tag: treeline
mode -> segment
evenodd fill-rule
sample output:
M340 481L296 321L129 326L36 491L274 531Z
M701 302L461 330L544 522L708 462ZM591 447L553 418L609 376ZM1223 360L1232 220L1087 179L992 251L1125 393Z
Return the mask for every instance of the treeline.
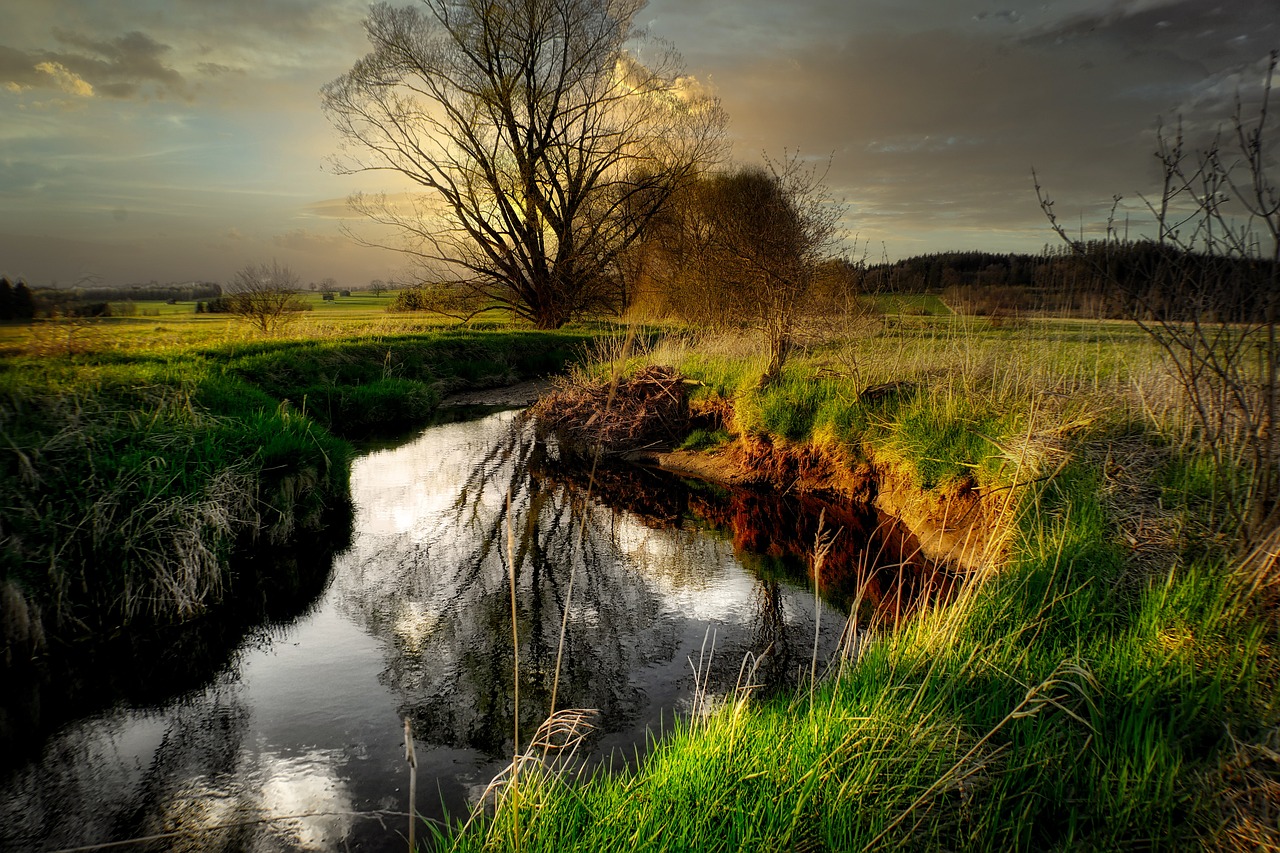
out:
M23 281L19 280L16 285L10 282L8 278L0 278L0 321L25 321L34 319L37 309L36 301L33 293Z
M1276 265L1267 259L1242 259L1191 253L1149 241L1091 241L1076 246L1046 247L1040 254L1001 254L977 251L934 253L866 267L861 276L862 292L939 293L958 312L981 315L1028 313L1111 318L1165 316L1206 317L1231 322L1259 320L1280 295Z
M121 287L63 288L32 288L20 279L15 285L7 278L0 278L0 321L29 321L39 317L57 316L80 317L101 317L135 313L129 309L133 303L141 301L155 301L172 303L220 299L224 290L217 282L197 282L163 285L154 283Z
M76 301L87 302L158 301L187 302L211 299L221 296L223 292L221 285L215 282L198 282L166 284L163 285L153 282L145 285L136 284L120 287L99 287L52 291L59 294L70 294Z

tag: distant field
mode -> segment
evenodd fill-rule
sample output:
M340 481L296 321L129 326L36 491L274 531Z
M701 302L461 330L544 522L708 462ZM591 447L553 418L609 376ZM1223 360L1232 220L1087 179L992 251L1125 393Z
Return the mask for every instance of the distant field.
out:
M908 294L886 293L884 294L873 294L866 297L878 311L887 315L944 316L956 313L945 304L941 298L934 294Z
M43 321L32 324L0 324L0 356L69 354L97 352L162 352L176 348L259 341L260 333L248 322L229 314L196 314L196 302L139 301L117 316L96 319ZM935 294L888 294L864 296L881 316L879 333L865 332L854 337L941 340L950 348L963 339L972 347L976 335L997 340L1036 340L1041 344L1059 342L1077 346L1129 342L1145 350L1150 341L1131 321L1048 317L990 318L955 313ZM374 337L422 333L457 324L455 319L427 312L389 312L395 291L376 296L365 291L327 301L317 292L299 294L309 309L299 314L277 337L288 340ZM512 323L510 311L494 309L477 316L472 322L507 326Z
M257 340L261 335L247 322L230 314L196 314L196 301L172 303L138 300L113 317L48 321L31 324L0 324L0 355L39 354L68 354L80 352L162 350L178 347L211 345ZM456 324L457 320L428 312L401 313L388 311L395 297L394 291L377 296L366 292L356 292L348 297L338 296L326 302L318 292L299 294L308 308L287 325L279 337L286 339L303 339L411 334ZM511 313L495 309L477 316L473 322L509 324Z

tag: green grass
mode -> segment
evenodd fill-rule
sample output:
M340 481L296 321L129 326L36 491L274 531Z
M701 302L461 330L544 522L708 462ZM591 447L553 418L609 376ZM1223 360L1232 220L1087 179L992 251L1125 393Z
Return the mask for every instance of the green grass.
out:
M892 632L880 631L814 690L747 704L728 703L711 716L680 720L635 768L568 782L548 773L523 773L518 796L507 789L495 812L435 839L443 847L461 850L1177 850L1213 846L1261 849L1280 836L1272 810L1277 766L1270 756L1280 732L1272 613L1240 598L1240 574L1223 543L1210 536L1188 550L1153 541L1131 551L1121 513L1136 511L1123 484L1155 489L1143 511L1182 520L1183 545L1200 529L1220 476L1202 457L1174 443L1176 413L1149 394L1138 400L1133 388L1154 388L1155 357L1146 339L1113 324L1029 324L1013 330L944 319L930 325L890 326L860 340L827 342L793 358L781 381L763 392L753 387L761 363L740 340L702 339L692 346L674 337L647 353L648 360L674 364L703 383L694 396L724 396L736 406L731 432L841 451L906 471L926 495L967 483L1007 510L1008 550L1002 559L968 576L957 601L925 611ZM691 448L713 441L706 431L688 437ZM863 400L861 390L897 383Z
M425 423L443 395L454 389L492 387L563 369L596 333L586 330L545 333L515 329L440 327L419 334L364 327L351 336L234 340L210 338L193 345L152 346L131 336L126 325L95 329L105 336L90 351L15 356L0 360L0 506L5 507L0 539L0 584L8 599L21 602L24 615L5 614L6 647L27 648L44 634L67 637L117 630L140 621L181 621L224 599L231 580L230 559L235 550L273 545L344 529L349 510L348 467L353 451L347 439L404 430Z
M955 313L943 301L940 297L934 294L900 293L872 294L864 298L878 311L887 315L926 316L945 316Z

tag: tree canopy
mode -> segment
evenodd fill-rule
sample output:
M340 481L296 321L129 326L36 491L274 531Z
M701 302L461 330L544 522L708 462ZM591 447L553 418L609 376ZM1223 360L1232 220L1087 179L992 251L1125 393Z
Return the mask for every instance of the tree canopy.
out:
M582 311L622 309L621 257L678 188L720 155L725 118L718 102L681 73L678 56L670 48L648 42L632 23L644 0L425 0L412 9L374 5L364 25L373 50L322 91L325 111L347 142L336 166L343 172L392 171L428 191L408 198L354 195L352 202L375 222L392 227L400 239L392 245L426 264L448 282L436 294L455 298L441 304L466 313L499 304L543 328L557 327Z

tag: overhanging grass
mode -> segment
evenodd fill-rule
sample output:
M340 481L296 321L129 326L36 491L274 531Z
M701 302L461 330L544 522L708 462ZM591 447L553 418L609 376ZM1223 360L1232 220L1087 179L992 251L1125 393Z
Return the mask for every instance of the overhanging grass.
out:
M1158 560L1135 560L1110 510L1113 473L1128 461L1093 449L1140 435L1163 447L1162 424L1128 394L1152 362L1140 338L1075 325L1038 338L1039 329L945 332L920 326L814 349L793 361L781 381L763 392L755 390L756 365L721 346L702 351L674 344L651 354L703 382L698 394L732 399L735 429L786 441L873 448L878 461L906 468L922 488L944 489L964 478L1008 502L1012 535L1007 563L969 578L957 602L923 612L893 633L867 638L859 656L815 691L722 709L708 718L680 721L637 768L569 784L534 773L489 816L437 842L455 849L600 850L953 849L1002 850L1184 849L1217 844L1233 820L1260 821L1266 839L1268 812L1233 815L1234 802L1269 802L1265 789L1239 791L1225 765L1249 745L1275 743L1278 704L1273 622L1240 600L1233 570L1222 549L1208 543L1190 558L1171 549ZM1159 478L1164 502L1194 517L1203 513L1214 475L1177 451ZM866 399L859 391L892 382Z
M0 539L0 587L23 604L23 614L5 614L2 657L23 656L43 631L72 634L123 627L141 619L168 621L186 619L224 597L228 582L228 559L233 549L288 542L301 533L320 534L348 510L348 467L353 449L343 438L400 430L423 423L444 393L454 388L495 386L563 368L592 332L539 333L493 329L449 329L422 335L362 335L354 339L276 340L160 350L123 347L63 356L19 357L0 361L0 506L5 507Z
M1275 675L1266 627L1234 607L1231 587L1221 564L1200 563L1126 593L1116 588L1124 558L1104 537L1104 520L1093 510L1095 477L1073 465L1039 496L1041 514L1023 517L1017 559L949 609L927 612L897 633L878 638L817 692L724 709L708 719L682 722L664 737L640 768L572 785L533 776L517 801L509 798L490 821L448 841L457 849L596 850L966 849L988 850L1181 849L1201 843L1213 829L1214 770L1231 737L1250 737L1274 722Z

